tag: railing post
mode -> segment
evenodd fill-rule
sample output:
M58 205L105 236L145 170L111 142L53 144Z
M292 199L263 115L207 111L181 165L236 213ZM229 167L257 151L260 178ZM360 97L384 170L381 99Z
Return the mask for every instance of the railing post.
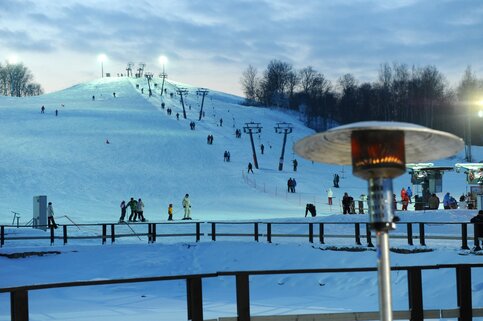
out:
M355 241L357 245L361 245L360 234L360 223L355 223Z
M257 243L259 240L259 227L258 223L254 223L254 238Z
M419 223L419 229L420 241L420 245L425 246L426 246L425 241L425 228L424 223Z
M216 241L216 223L212 222L211 224L212 226L211 225L212 229L211 227L212 232L211 230L212 241Z
M111 224L111 244L115 242L115 224Z
M309 242L312 243L313 243L313 223L309 223Z
M203 313L202 290L202 281L201 277L197 277L191 278L186 279L187 285L187 308L188 320L197 321L203 321Z
M414 245L413 242L413 236L412 223L407 223L407 236L408 244L410 245Z
M63 225L63 241L64 245L68 243L67 227L67 225Z
M106 243L107 235L107 228L106 224L102 224L102 244L105 244Z
M324 223L319 223L319 242L322 244L324 244Z
M4 226L2 226L4 225L0 226L0 247L4 247L3 246L5 242L5 235Z
M457 298L457 302L459 309L459 321L472 321L472 303L471 280L471 267L460 265L456 267Z
M52 246L54 244L55 236L54 231L54 227L55 226L51 225L50 230L50 241Z
M28 290L18 290L10 292L10 296L11 316L11 321L29 321L28 300Z
M271 223L267 223L267 242L270 243L271 243Z
M156 241L156 236L157 232L156 227L156 223L152 223L152 243L155 243Z
M462 223L461 226L462 240L462 244L461 249L469 249L468 245L467 230L467 223Z
M249 275L245 273L236 274L236 285L237 305L237 309L238 321L250 321L250 310L249 287Z
M414 267L407 270L408 288L408 293L410 316L410 321L423 321L424 319L423 299L422 290L422 281L421 268Z
M367 247L374 247L373 242L372 244L372 239L371 232L369 224L366 224L366 237Z
M198 222L196 222L196 242L199 242L200 240L200 223Z
M152 224L150 223L148 223L148 243L151 243L152 241Z

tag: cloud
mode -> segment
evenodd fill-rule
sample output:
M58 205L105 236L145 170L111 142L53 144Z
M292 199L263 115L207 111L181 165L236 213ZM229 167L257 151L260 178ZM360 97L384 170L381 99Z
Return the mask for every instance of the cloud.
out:
M47 39L36 40L31 37L27 32L23 31L12 31L8 29L0 29L0 42L2 46L14 49L16 51L34 51L47 53L48 52L53 52L54 48Z

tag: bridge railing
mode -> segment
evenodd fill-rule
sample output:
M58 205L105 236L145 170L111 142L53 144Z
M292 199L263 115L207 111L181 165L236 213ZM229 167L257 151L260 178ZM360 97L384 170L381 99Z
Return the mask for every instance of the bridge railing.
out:
M237 271L228 271L212 273L187 275L161 276L122 279L96 280L30 285L14 287L0 288L0 293L9 293L10 299L11 321L29 321L29 292L34 291L61 288L75 288L83 286L92 286L133 283L145 283L175 280L185 280L187 292L186 299L186 311L188 320L203 321L203 298L202 285L204 278L231 277L235 278L237 317L230 320L247 321L258 319L262 321L263 317L256 317L252 318L250 310L250 278L254 276L308 274L327 274L340 273L344 276L348 276L348 273L369 272L377 272L375 267L357 267L352 268L301 269L281 270ZM408 291L407 297L409 310L395 312L396 316L404 316L413 321L422 321L426 318L438 318L442 316L424 310L423 299L423 293L425 285L422 281L422 271L427 271L445 269L450 269L454 270L456 281L456 300L457 312L451 314L457 316L459 321L470 321L475 316L483 316L483 311L482 307L474 308L472 301L472 274L481 275L483 264L445 264L443 265L413 266L404 266L392 267L391 271L405 271L407 275L406 279ZM331 320L354 320L346 314L331 314ZM310 320L325 320L322 318L313 318ZM442 297L451 293L440 293ZM265 320L274 320L266 317ZM359 314L363 312L355 312Z
M40 230L34 235L27 233L9 233L7 232L32 230L32 227L19 227L11 225L0 225L0 246L4 246L8 242L13 242L23 240L49 240L51 245L58 241L62 241L64 245L73 240L99 239L103 245L108 242L113 243L120 238L134 238L151 243L155 243L161 238L187 238L197 242L210 239L214 242L220 238L245 239L259 242L264 240L269 243L275 239L305 239L310 243L326 244L327 239L353 239L355 245L364 245L368 247L373 247L373 235L367 222L297 222L275 221L213 221L197 222L156 222L129 224L121 223L71 224L60 225L61 229L48 226L46 234ZM446 240L460 242L460 249L469 249L468 241L473 240L475 250L481 249L477 238L474 234L474 225L483 223L451 222L399 222L397 231L391 233L391 239L407 240L407 244L411 246L415 245L415 240L419 240L419 245L426 246L428 240ZM450 233L444 232L427 232L428 228L434 229L446 225L452 226L454 232ZM80 233L78 232L89 228L90 233ZM468 226L472 227L473 233L468 234ZM333 231L328 231L329 227Z

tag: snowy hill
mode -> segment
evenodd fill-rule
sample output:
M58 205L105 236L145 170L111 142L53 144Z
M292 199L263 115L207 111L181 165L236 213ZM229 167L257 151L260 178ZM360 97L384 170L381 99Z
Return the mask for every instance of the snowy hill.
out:
M0 97L0 133L3 142L0 154L0 222L11 222L12 211L21 213L23 222L31 218L33 195L46 195L54 204L57 215L69 215L75 222L114 221L119 217L119 202L133 197L142 198L145 204L145 217L155 220L164 219L168 203L174 203L175 217L181 214L181 200L185 193L191 194L193 218L208 219L294 217L303 215L305 202L316 203L321 214L339 213L341 195L346 191L357 197L366 191L366 182L352 177L351 168L311 163L295 156L292 151L293 143L313 132L294 116L283 112L240 105L241 98L213 91L205 98L205 117L198 122L201 100L195 91L199 88L170 81L165 86L167 94L160 98L160 79L156 80L159 86L154 88L152 97L148 96L148 85L146 79L104 78L38 97L20 98ZM258 122L263 128L261 134L254 136L260 168L253 174L246 175L247 163L253 162L249 136L243 133L241 138L235 138L235 129L242 129L246 122ZM291 122L295 128L288 137L283 172L277 170L284 137L273 130L277 122ZM326 189L332 185L332 175L337 172L342 176L341 189L335 191L336 205L331 207L326 204ZM446 185L452 193L458 195L465 191L465 175L449 173L455 184ZM180 100L176 88L187 88L188 94L184 97L187 119L183 119ZM286 193L288 177L297 178L297 193ZM395 191L409 184L409 176L405 175L395 182ZM231 162L223 162L223 154L226 149L231 153ZM300 168L294 174L291 162L296 157ZM443 163L452 165L461 160L461 156ZM214 136L213 146L206 143L209 134ZM190 130L190 121L196 122L196 130ZM474 154L481 159L481 149L475 149ZM261 156L259 147L265 145L265 153ZM41 106L46 106L45 114L40 113ZM167 114L167 107L173 110L172 116ZM165 102L165 109L161 109L161 102Z

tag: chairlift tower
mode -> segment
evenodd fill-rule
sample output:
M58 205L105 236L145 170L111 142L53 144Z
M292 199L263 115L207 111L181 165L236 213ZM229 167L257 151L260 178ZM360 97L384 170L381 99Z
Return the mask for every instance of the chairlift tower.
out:
M204 88L201 88L196 91L197 96L198 95L202 95L202 99L200 112L199 117L199 121L201 121L202 117L204 102L205 97L208 93L210 91Z
M147 80L148 84L148 87L149 97L153 96L152 95L152 91L150 85L151 81L153 77L153 73L149 72L146 72L145 75L144 75Z
M185 120L187 118L185 108L183 96L184 95L188 94L188 90L185 88L179 88L177 89L176 90L177 94L180 95L183 111L183 116Z
M164 71L163 69L163 72L158 76L161 78L162 78L161 94L161 96L163 96L164 90L164 86L165 80L168 76Z
M128 62L126 70L127 72L127 77L131 77L130 76L132 77L132 69L134 65L134 63L132 62Z
M279 158L279 163L278 170L281 171L283 170L283 166L285 149L287 137L288 134L292 133L293 129L293 125L291 123L281 122L282 123L277 123L277 126L273 128L275 128L275 132L280 134L282 133L284 134L282 150L280 160Z
M141 78L143 77L144 69L146 65L145 63L141 62L139 64L138 70L137 68L138 73L138 77Z
M245 123L245 126L243 127L244 133L248 133L249 134L251 143L253 156L254 164L255 168L258 169L258 164L257 159L255 146L254 145L253 134L257 134L261 133L262 128L259 123L249 122L251 123Z

